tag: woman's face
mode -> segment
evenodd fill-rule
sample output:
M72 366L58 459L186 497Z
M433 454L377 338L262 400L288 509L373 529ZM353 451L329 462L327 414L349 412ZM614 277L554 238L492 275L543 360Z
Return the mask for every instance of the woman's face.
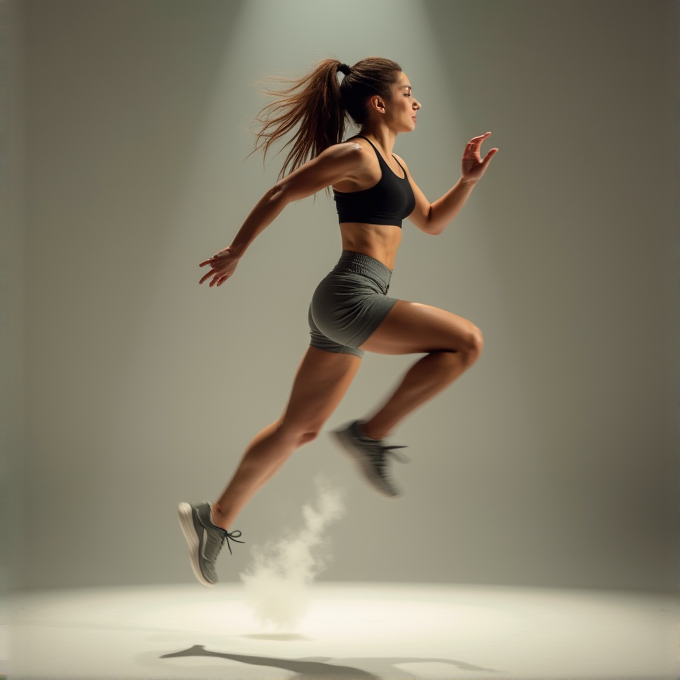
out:
M386 103L386 115L389 121L390 127L394 128L396 132L407 132L415 129L417 112L421 107L420 103L414 98L412 94L410 81L405 74L401 72L396 83L392 84L392 101Z

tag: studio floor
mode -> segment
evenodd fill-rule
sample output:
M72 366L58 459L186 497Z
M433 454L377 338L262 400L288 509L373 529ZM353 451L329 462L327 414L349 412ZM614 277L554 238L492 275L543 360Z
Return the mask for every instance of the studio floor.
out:
M678 641L680 604L672 595L634 592L405 584L361 584L319 583L306 588L303 619L285 630L260 621L241 584L220 584L211 589L190 585L37 592L15 597L8 605L3 646L9 657L1 670L11 678L126 679L162 678L180 680L236 679L250 680L299 678L325 680L488 679L670 680L678 677Z

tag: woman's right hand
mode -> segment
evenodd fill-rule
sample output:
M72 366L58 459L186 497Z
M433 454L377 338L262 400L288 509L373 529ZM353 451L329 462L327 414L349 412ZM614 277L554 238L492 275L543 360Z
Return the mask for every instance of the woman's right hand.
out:
M212 280L209 285L211 287L215 285L219 286L233 274L240 258L235 255L231 250L231 246L228 246L200 264L200 266L210 265L211 270L203 276L199 282L200 285L206 280L212 277Z

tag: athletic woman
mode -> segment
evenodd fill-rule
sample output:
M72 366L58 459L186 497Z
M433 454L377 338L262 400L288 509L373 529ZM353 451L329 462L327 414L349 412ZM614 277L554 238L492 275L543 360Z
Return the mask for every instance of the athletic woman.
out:
M333 433L337 444L356 462L363 475L376 491L390 498L400 495L389 474L388 461L396 447L384 442L403 418L449 385L478 359L483 345L481 330L464 318L430 306L391 298L387 294L405 217L426 234L439 235L459 212L496 151L495 147L481 160L480 146L491 133L472 138L463 153L461 178L446 194L431 204L415 183L404 160L392 152L398 134L414 131L420 104L413 96L411 84L396 62L371 56L350 67L334 59L323 60L301 80L277 79L294 85L280 92L264 91L278 98L263 109L278 112L278 117L256 119L263 124L256 141L264 140L264 157L271 143L295 127L299 127L276 184L266 192L248 216L230 245L199 264L210 267L199 282L219 287L232 276L251 242L291 203L332 187L339 217L343 251L336 266L315 289L309 309L311 341L296 374L289 401L281 417L263 429L249 444L229 484L215 503L179 504L180 524L189 545L193 571L200 582L208 587L216 583L215 561L225 541L237 540L242 532L228 530L245 504L277 471L296 449L314 440L343 397L359 367L364 351L391 355L427 353L408 370L398 387L371 416L349 423ZM347 115L362 132L342 142Z

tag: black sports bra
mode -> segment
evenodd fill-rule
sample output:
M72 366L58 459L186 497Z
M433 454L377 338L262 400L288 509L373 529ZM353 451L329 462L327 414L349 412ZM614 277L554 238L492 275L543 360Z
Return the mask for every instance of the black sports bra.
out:
M378 157L382 173L381 178L377 184L367 189L351 192L341 192L333 190L340 223L351 222L390 225L402 227L402 220L410 214L415 207L415 198L405 170L397 161L404 174L403 178L398 177L387 164L373 143L362 135L354 135L367 140L373 147Z

